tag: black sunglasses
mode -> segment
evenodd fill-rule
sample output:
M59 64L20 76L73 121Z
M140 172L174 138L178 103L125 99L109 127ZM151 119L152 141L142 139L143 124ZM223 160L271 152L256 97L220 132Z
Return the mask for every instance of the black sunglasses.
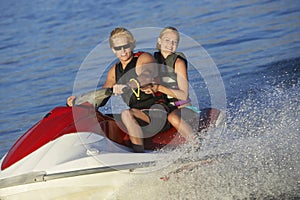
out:
M125 49L132 47L131 46L131 44L129 43L121 46L119 46L113 47L114 50L117 51L121 50L122 48Z

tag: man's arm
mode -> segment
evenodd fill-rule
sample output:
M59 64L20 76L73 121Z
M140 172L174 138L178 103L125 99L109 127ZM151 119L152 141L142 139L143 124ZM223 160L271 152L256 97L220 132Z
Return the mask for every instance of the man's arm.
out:
M115 69L116 65L114 65L108 72L106 80L103 86L101 87L106 88L111 88L116 84Z

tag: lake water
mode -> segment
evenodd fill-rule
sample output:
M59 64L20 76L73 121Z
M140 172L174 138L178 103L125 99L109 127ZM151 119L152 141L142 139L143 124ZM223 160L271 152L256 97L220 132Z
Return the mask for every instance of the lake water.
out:
M226 129L221 136L212 133L205 142L201 153L237 152L230 159L219 164L203 165L187 173L182 173L166 182L157 179L157 174L138 178L128 185L116 192L112 199L131 199L135 198L156 199L295 199L300 197L299 147L300 109L300 4L298 0L274 1L265 0L227 1L190 0L186 1L124 1L115 0L107 1L51 1L20 1L0 1L0 53L1 57L0 66L1 99L0 110L0 156L2 157L22 134L55 106L64 105L66 97L73 93L73 87L84 60L97 45L105 45L110 32L115 26L124 26L137 34L137 48L145 47L154 48L156 43L148 44L139 33L144 33L148 30L159 30L166 26L176 26L184 37L191 39L202 47L215 65L215 73L209 78L217 74L225 97L220 104L224 103L228 116ZM203 80L197 72L198 66L189 68L191 87L202 108L213 103L207 80ZM179 50L188 52L183 43L179 43ZM100 60L114 55L110 52L106 55L99 55ZM108 66L97 66L102 71ZM151 31L146 34L151 35L155 31Z

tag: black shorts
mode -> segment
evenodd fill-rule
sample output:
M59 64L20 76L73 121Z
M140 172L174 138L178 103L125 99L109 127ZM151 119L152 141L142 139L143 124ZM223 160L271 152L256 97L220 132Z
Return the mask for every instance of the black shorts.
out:
M138 123L141 127L145 138L151 137L157 134L157 133L165 131L171 128L171 126L169 122L168 121L168 112L164 110L166 109L156 108L154 108L149 109L145 109L141 110L150 118L150 123L148 123L140 119L136 118L136 119Z

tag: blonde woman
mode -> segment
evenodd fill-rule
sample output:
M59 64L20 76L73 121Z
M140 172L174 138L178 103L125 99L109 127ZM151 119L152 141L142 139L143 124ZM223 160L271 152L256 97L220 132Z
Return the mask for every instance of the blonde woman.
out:
M157 92L157 91L163 93L168 96L170 111L168 116L168 120L177 130L181 135L189 141L193 141L194 143L199 144L195 139L192 128L184 119L192 118L195 114L194 110L188 109L190 105L189 93L189 89L187 67L187 61L183 53L177 52L176 51L179 41L179 33L177 29L173 27L165 27L161 32L158 38L156 47L159 51L154 53L155 60L161 65L162 71L161 69L160 75L161 83L153 86L151 90ZM147 93L150 93L150 90L143 90Z

